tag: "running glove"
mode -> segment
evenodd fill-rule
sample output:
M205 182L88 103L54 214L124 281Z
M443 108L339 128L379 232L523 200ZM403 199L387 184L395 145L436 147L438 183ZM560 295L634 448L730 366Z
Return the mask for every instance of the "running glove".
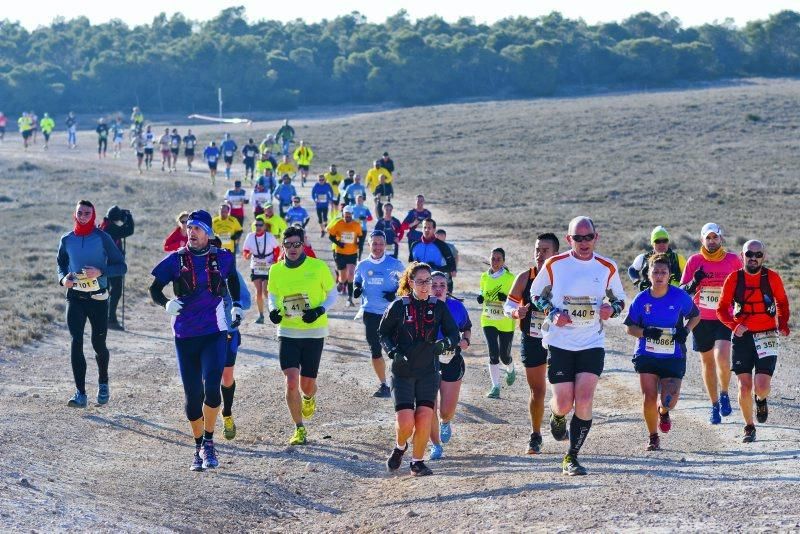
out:
M680 326L675 329L673 336L673 340L678 343L685 343L687 339L689 334L689 330L684 326Z
M232 322L231 326L236 329L241 323L244 318L244 312L239 303L235 301L231 310Z
M356 298L360 298L363 292L363 287L359 284L355 284L357 285L354 285L353 293L353 297Z
M175 299L170 299L165 306L165 309L168 314L174 316L178 316L183 306L179 300Z
M659 339L663 333L663 329L652 327L647 327L643 329L643 337L650 339Z
M479 294L476 299L478 303L479 304L483 304L484 300L484 299L483 295Z
M278 309L274 309L269 312L269 316L270 320L273 324L279 324L282 320L283 317Z
M504 302L507 300L507 296L505 293L499 292L497 294L497 299L500 301Z
M396 298L396 292L392 291L384 291L383 294L384 299L390 302L393 302Z
M318 307L305 310L302 316L303 322L309 324L315 321L325 313L324 307L318 305Z
M448 337L438 341L434 345L434 355L438 356L453 348Z
M695 271L693 275L693 279L695 283L696 284L700 282L710 276L703 270L701 266L697 271Z
M396 360L402 362L407 362L407 355L397 348L396 348L388 353L388 357L393 360Z

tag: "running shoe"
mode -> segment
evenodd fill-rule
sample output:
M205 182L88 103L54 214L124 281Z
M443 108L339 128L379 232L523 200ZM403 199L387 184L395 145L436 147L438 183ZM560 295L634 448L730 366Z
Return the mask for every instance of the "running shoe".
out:
M441 444L432 444L430 453L429 460L438 460L442 458L443 454L443 448Z
M103 405L108 403L110 398L110 392L108 383L99 383L98 386L97 399L97 403Z
M449 442L452 436L452 430L451 423L442 421L440 424L440 430L439 428L441 442L445 444Z
M551 412L550 421L550 425L551 433L553 437L556 441L564 441L569 439L569 433L567 429L567 424L565 416L557 416Z
M404 449L398 449L396 446L387 460L387 468L391 471L397 470L401 466L402 458L408 447L407 443Z
M720 415L724 418L732 414L732 409L729 396L727 392L725 392L720 394L719 401L720 411Z
M87 405L87 395L83 394L76 390L76 391L72 398L68 402L68 407L81 408L85 408Z
M120 323L116 320L109 320L107 328L110 330L124 331L124 330Z
M200 455L200 450L199 446L195 451L193 461L190 467L190 471L203 471L203 461Z
M506 384L509 386L513 385L516 379L516 371L514 367L510 372L508 370L506 373Z
M373 393L373 397L378 398L387 398L391 397L391 393L390 389L388 385L382 383L377 390Z
M720 407L719 403L713 403L711 409L710 416L709 420L712 425L721 424Z
M423 461L417 461L415 462L411 462L410 468L412 475L416 477L421 476L425 476L432 475L433 471L425 465Z
M758 422L762 424L767 422L768 416L768 407L766 398L761 401L760 402L756 396L755 400L756 408L756 417Z
M204 440L202 446L200 453L202 460L202 469L212 469L218 467L219 463L217 458L214 444L213 440Z
M671 429L672 424L671 419L669 412L663 413L659 412L659 428L662 433L668 433Z
M223 434L226 440L230 440L234 439L236 435L236 426L233 419L232 415L230 416L223 416Z
M529 442L526 453L529 454L538 454L541 452L542 444L542 438L541 434L535 432L531 433Z
M304 445L307 443L306 434L306 430L304 426L296 427L293 437L289 440L289 445Z
M569 476L579 476L586 475L587 473L586 469L582 466L578 462L577 458L571 455L567 454L564 458L562 462L562 473Z
M649 436L649 442L646 448L646 451L655 451L660 450L660 438L657 432Z
M310 418L314 415L316 408L316 401L315 397L307 397L304 395L302 395L302 402L301 413L304 418Z
M486 398L499 399L500 397L500 387L498 386L492 386L492 387L486 394Z
M256 320L253 322L256 324L264 324L265 320L264 315L262 314L260 314Z
M320 234L320 238L324 238L325 236L325 230L321 230Z
M756 429L755 425L746 425L744 429L744 436L742 440L743 443L753 443L756 439Z

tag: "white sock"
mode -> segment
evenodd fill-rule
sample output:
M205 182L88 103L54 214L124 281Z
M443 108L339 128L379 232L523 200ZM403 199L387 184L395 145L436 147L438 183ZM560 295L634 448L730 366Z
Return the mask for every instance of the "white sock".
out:
M506 369L507 373L511 373L514 372L514 363L512 362L506 366Z
M413 458L412 459L410 463L421 462L423 461L423 459L419 459Z
M500 380L501 372L499 364L490 364L489 367L490 371L490 375L493 387L500 387Z
M395 447L399 450L405 450L406 446L406 444L401 445L398 443L396 443Z

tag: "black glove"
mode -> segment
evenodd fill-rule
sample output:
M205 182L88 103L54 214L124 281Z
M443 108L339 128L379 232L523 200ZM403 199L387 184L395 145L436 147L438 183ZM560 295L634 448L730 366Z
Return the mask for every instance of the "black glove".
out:
M318 305L318 307L305 310L302 316L302 321L309 324L315 321L325 313L324 307Z
M452 346L448 337L443 339L438 341L434 345L434 356L438 356L452 349Z
M498 292L497 297L498 300L504 302L507 300L507 295L501 292Z
M663 329L652 327L647 327L643 329L643 334L645 338L652 339L659 339L663 333Z
M697 271L695 271L693 275L693 279L695 283L696 284L707 278L711 276L706 273L705 273L701 266Z
M478 303L479 304L483 304L484 300L484 299L483 295L479 294L476 299Z
M342 248L344 247L344 245L341 241L337 240L333 240L333 242L337 247Z
M274 309L269 312L269 317L270 321L274 324L279 324L282 320L283 317L278 309Z
M353 293L353 297L358 298L360 298L363 292L363 288L361 285L357 284L354 287Z
M384 292L383 293L383 298L388 301L392 302L395 300L396 296L396 292L392 291L386 291Z
M361 216L360 215L359 220L366 220L366 216Z
M685 343L687 339L689 334L689 330L684 326L680 326L675 329L675 333L672 335L674 341L681 344Z
M390 359L399 361L404 363L408 361L407 359L407 355L397 348L396 348L389 352L388 351L388 356Z

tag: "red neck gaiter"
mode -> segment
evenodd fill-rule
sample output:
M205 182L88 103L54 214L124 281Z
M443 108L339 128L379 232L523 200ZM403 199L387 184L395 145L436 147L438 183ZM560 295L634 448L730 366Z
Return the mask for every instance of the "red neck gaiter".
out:
M91 218L86 224L80 224L77 219L73 213L74 226L73 230L74 234L80 237L85 237L89 235L93 230L95 226L96 213L93 209L93 212Z

